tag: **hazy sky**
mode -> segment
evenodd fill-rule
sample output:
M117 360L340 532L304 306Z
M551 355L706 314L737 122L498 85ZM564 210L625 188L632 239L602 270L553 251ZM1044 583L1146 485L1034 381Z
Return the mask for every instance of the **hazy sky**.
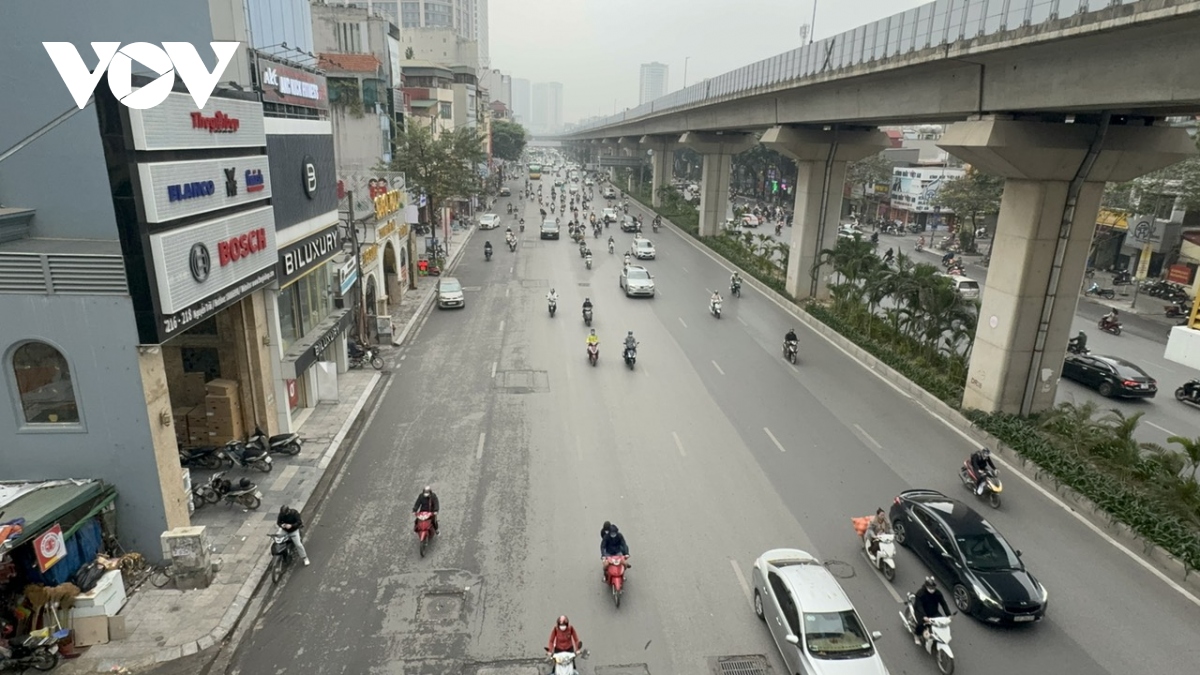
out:
M564 84L564 122L598 114L609 114L638 104L639 64L656 61L669 64L669 92L682 87L685 56L687 60L687 81L691 84L800 46L798 28L812 20L813 0L550 0L489 0L490 52L492 67L533 82L556 81ZM818 0L815 36L818 40L923 4L929 0Z

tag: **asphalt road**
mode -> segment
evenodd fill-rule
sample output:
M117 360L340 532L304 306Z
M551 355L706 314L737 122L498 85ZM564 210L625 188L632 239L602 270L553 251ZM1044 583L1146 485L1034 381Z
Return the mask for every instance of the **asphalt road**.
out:
M850 522L914 485L969 499L955 472L969 450L966 441L753 290L727 302L721 321L706 313L709 289L724 288L729 273L679 235L665 229L657 237L659 259L648 263L660 290L657 299L625 299L617 286L620 258L597 247L596 266L588 272L569 240L541 242L529 227L515 254L499 245L490 263L482 259L483 238L502 243L502 234L476 232L456 275L467 289L465 310L434 311L398 360L382 399L306 537L313 567L294 569L275 592L234 657L233 673L477 673L461 665L508 663L505 675L520 675L540 655L556 615L569 614L593 656L581 665L588 675L615 664L645 664L650 675L709 674L708 656L763 654L783 673L777 650L751 608L747 584L753 559L768 548L798 546L830 562L870 629L884 632L879 651L893 674L933 672L934 665L902 632L896 594L915 589L927 571L904 550L894 590L866 566ZM1024 554L1024 560L1050 591L1047 621L1019 629L995 629L960 615L952 623L961 673L1191 673L1200 652L1200 609L1031 487L1010 475L1003 509L986 515ZM622 607L615 609L600 578L598 529L605 519L618 523L630 542L633 563ZM422 560L411 530L411 500L430 481L441 497L443 534ZM593 299L602 355L598 367L588 366L579 306L585 295ZM781 335L795 325L801 334L800 363L794 367L779 358ZM628 329L642 342L636 371L620 363L618 344ZM559 315L549 318L543 297L552 285L560 293ZM632 237L615 232L620 251Z

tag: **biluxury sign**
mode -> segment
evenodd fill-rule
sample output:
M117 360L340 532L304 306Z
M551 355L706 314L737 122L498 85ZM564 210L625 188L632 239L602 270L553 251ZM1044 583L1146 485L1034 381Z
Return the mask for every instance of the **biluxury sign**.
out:
M327 87L325 77L259 57L259 80L264 101L283 104L324 109L328 108Z
M312 270L316 266L330 259L342 250L338 229L338 225L334 224L287 246L282 247L279 252L279 284L285 286Z

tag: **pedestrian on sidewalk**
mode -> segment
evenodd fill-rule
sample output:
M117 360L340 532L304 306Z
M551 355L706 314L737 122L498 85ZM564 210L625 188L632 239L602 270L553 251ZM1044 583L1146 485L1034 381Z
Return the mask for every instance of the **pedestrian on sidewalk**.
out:
M294 546L297 554L303 561L304 566L308 566L310 562L301 539L301 529L304 527L300 512L284 504L281 508L277 520L277 526L281 532L286 533Z

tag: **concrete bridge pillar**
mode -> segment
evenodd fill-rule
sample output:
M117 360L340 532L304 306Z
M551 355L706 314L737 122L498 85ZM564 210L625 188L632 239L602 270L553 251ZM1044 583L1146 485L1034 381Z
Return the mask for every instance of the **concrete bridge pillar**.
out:
M641 147L651 150L652 182L652 206L657 207L661 206L662 200L659 192L661 188L669 186L673 177L674 159L674 154L678 144L678 138L671 136L648 136L642 136L640 141Z
M699 222L699 235L703 237L717 235L729 209L729 188L733 156L751 148L757 142L752 134L735 132L721 134L693 132L686 132L679 138L679 144L690 148L702 156L702 177L700 187Z
M827 274L812 274L822 251L836 246L847 164L880 152L890 146L887 136L878 130L840 129L777 126L764 132L760 143L795 160L799 169L795 189L794 216L786 281L786 290L798 300L811 297L822 300L828 298Z
M1075 123L1058 123L989 117L951 125L937 145L982 171L1006 178L964 397L963 407L1028 415L1053 406L1063 360L1105 182L1122 182L1181 161L1197 151L1183 129L1144 125L1125 125L1077 118Z

